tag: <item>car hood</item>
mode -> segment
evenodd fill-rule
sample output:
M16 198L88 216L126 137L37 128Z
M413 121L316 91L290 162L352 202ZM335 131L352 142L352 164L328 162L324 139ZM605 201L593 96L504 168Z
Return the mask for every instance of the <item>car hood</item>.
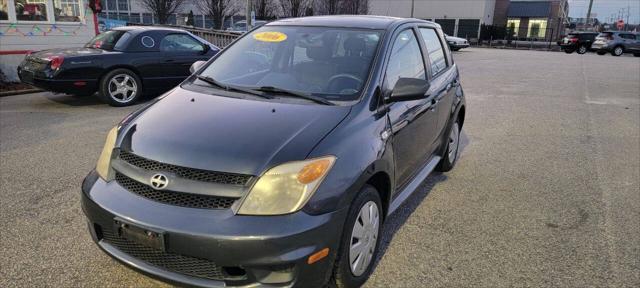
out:
M447 36L445 37L448 42L451 42L462 43L466 42L466 39L461 38L457 37Z
M266 100L242 99L203 94L183 89L178 87L162 99L151 105L128 122L122 131L121 147L145 158L176 165L200 169L244 174L259 175L269 168L284 162L305 159L315 145L344 119L350 111L350 107L313 104L283 103L276 100Z
M81 56L96 55L105 53L109 53L111 52L100 49L92 48L58 48L56 49L52 49L44 50L32 53L30 57L41 58L46 58L52 56L57 56L70 57Z

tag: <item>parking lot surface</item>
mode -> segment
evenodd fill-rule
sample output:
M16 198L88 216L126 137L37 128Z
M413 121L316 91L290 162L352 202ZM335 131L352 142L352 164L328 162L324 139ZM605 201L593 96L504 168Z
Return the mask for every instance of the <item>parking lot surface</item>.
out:
M468 49L453 54L461 72L468 105L464 130L462 155L455 169L448 173L431 175L409 201L388 219L384 227L381 256L367 287L501 287L505 286L614 287L640 287L640 58L489 49ZM91 241L79 203L80 182L94 166L108 130L136 107L112 108L95 99L39 93L0 98L0 260L0 287L28 286L75 287L145 287L166 285L128 269L105 255Z

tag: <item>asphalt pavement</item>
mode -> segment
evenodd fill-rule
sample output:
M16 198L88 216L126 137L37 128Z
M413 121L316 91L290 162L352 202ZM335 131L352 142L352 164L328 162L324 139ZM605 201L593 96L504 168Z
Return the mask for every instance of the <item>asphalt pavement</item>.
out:
M382 237L382 254L366 287L640 287L640 58L570 54L547 52L471 48L453 54L462 74L462 83L468 101L461 158L454 170L448 173L431 175L409 201L387 220ZM0 98L0 287L157 287L166 285L126 268L101 252L91 241L79 203L81 180L94 166L109 129L136 107L112 108L94 98L38 93Z

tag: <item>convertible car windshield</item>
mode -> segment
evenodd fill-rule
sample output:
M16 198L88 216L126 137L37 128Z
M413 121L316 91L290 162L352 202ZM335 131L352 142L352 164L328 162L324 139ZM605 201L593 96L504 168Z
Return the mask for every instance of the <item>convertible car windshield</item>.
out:
M333 101L349 101L358 99L366 81L381 35L381 31L340 28L290 26L263 26L244 37L223 53L200 74L223 84L252 89L269 88L299 92Z

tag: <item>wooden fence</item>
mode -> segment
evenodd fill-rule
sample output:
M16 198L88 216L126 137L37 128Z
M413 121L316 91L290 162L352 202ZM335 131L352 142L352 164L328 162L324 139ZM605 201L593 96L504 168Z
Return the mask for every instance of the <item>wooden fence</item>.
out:
M207 29L187 26L169 25L153 25L137 23L127 23L128 26L160 26L176 28L185 30L190 32L204 39L218 47L223 48L229 44L237 38L243 33L237 32L217 30Z

